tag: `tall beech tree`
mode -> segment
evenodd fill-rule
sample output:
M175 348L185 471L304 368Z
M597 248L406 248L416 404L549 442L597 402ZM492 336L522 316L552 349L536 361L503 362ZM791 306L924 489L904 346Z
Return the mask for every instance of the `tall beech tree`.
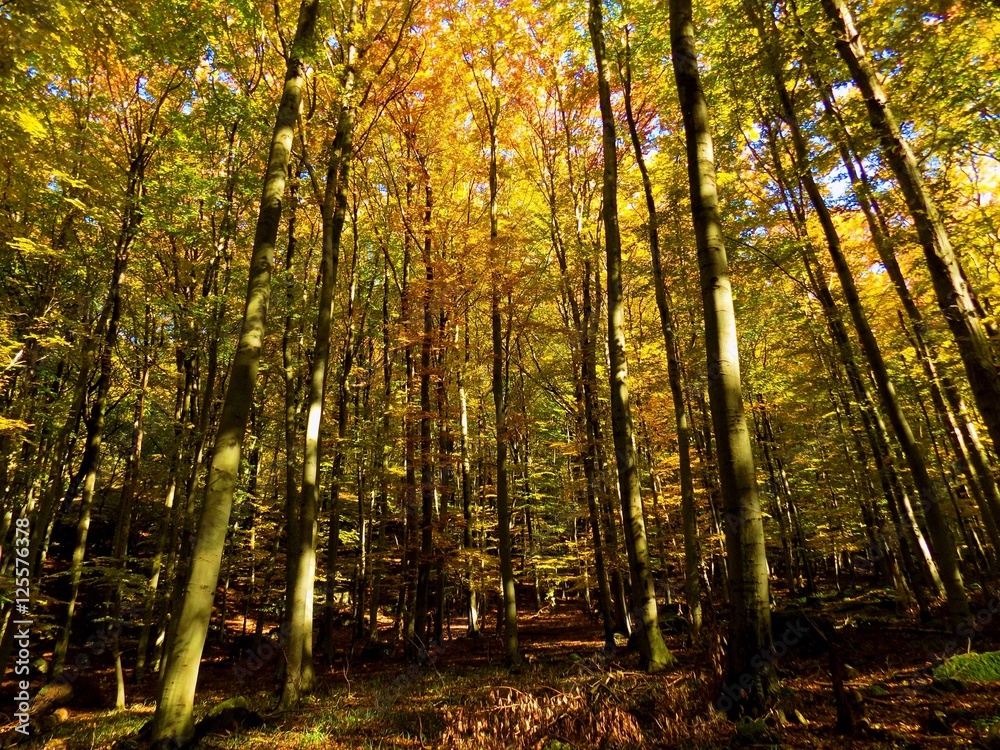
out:
M901 189L918 235L937 300L960 353L972 392L995 447L1000 446L1000 369L997 364L997 332L995 323L992 328L953 248L943 219L925 183L915 156L905 138L880 81L872 68L860 34L855 26L851 12L843 0L822 0L822 6L829 20L835 46L863 97L871 126L879 140L886 159Z
M863 351L871 369L881 403L896 436L915 484L922 507L926 515L951 613L955 619L968 615L969 607L959 567L955 542L940 505L942 499L931 477L924 454L917 442L908 420L901 407L879 346L862 305L852 271L843 252L840 235L813 174L806 143L801 131L793 100L784 79L782 62L772 24L765 24L761 11L749 0L746 4L747 11L762 41L766 67L770 69L782 116L790 132L797 174L816 213L856 331Z
M599 99L602 125L603 163L603 219L607 260L608 334L612 429L622 509L622 517L631 576L632 611L636 619L634 636L649 672L657 672L669 666L675 661L666 646L659 628L656 597L649 555L637 463L625 357L625 342L622 276L621 241L618 223L616 126L612 108L610 79L603 26L603 12L600 0L591 0L588 21L597 69Z
M708 106L700 79L691 0L670 0L670 35L673 66L685 132L691 210L696 235L704 315L709 398L717 451L718 473L724 511L730 620L729 624L728 679L744 691L739 701L730 701L729 710L743 709L752 714L762 713L777 685L772 661L753 660L772 646L767 567L762 519L753 457L743 403L735 313L720 216L715 161Z
M656 202L633 109L631 52L627 28L626 30L624 60L621 67L625 115L635 160L640 172L648 217L647 224L654 291L667 358L668 375L676 425L685 556L685 579L684 588L689 610L693 638L697 639L701 623L700 559L699 542L690 453L690 437L675 324L665 283L661 256Z
M351 168L355 114L354 91L358 51L354 37L358 20L359 8L356 0L348 6L343 58L342 101L335 136L331 149L322 208L323 219L321 272L315 339L309 375L309 387L306 399L306 422L302 488L298 513L298 549L289 552L297 555L293 592L290 599L291 606L288 650L285 669L285 679L280 705L286 708L295 706L303 694L311 691L314 675L312 662L313 640L313 596L316 570L317 520L319 501L319 475L321 456L320 433L323 422L335 288L340 256L340 246L347 214L348 186ZM334 512L338 512L339 504L334 496ZM345 415L342 410L340 416L343 423Z
M156 742L188 744L194 729L193 708L196 685L222 559L254 387L256 383L270 297L270 280L296 121L299 113L306 74L306 57L312 45L319 14L319 0L301 0L294 38L288 51L284 82L269 152L251 258L251 267L239 342L232 365L215 440L196 541L176 633L164 673L152 734Z

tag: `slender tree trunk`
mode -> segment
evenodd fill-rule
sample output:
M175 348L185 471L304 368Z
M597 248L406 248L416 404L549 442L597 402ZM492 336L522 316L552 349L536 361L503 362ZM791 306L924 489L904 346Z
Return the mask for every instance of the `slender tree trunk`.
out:
M447 364L447 349L444 345L448 335L448 317L443 307L439 313L439 340L442 344L437 366L439 374L436 390L438 418L438 436L440 499L437 523L440 545L436 559L436 610L434 640L439 644L443 644L444 624L448 618L447 605L447 580L446 557L452 547L448 535L448 529L451 523L450 506L455 490L455 474L453 465L454 453L454 440L452 436L447 393L447 381L444 374L448 371Z
M685 595L687 600L692 640L697 641L701 625L700 552L690 455L690 439L683 393L683 385L675 335L675 328L661 263L656 205L632 106L631 85L632 76L628 42L626 37L626 55L623 79L625 114L635 158L641 174L648 218L648 234L655 296L667 358L668 377L674 407L678 446L679 472L685 555Z
M381 422L379 482L380 482L377 512L377 527L375 533L375 546L372 563L372 587L369 602L369 619L368 642L378 641L378 618L381 595L382 571L384 567L382 556L386 540L385 517L388 511L390 471L392 418L390 409L393 403L392 386L392 366L389 307L390 261L387 246L383 248L382 305L382 340L383 414Z
M338 272L341 239L346 218L354 117L351 99L353 87L356 52L352 41L345 52L344 103L341 109L327 176L323 213L321 276L317 320L306 407L306 423L301 501L299 511L299 546L291 614L284 686L279 706L286 710L298 705L301 697L311 691L314 682L312 617L316 562L320 486L321 436L329 360L334 291ZM351 4L347 33L351 36L357 16L357 2ZM337 513L339 503L334 501L332 506Z
M346 313L347 329L343 359L337 381L337 433L330 482L329 535L326 565L324 619L322 652L331 659L334 651L334 634L336 614L336 584L340 547L340 525L341 519L340 500L346 454L345 446L348 435L349 423L348 402L350 398L350 380L356 346L354 338L354 310L356 291L356 269L352 265ZM363 495L359 490L359 503ZM352 263L356 264L356 253Z
M588 360L593 347L589 339L593 314L590 287L590 266L588 261L585 265L583 284L583 314L580 322L581 352L581 370L580 399L583 403L581 419L586 443L582 458L585 476L587 502L593 542L600 603L606 650L615 649L615 621L613 611L612 593L608 578L605 551L605 541L602 537L600 497L601 492L599 471L597 462L596 439L593 426L591 383Z
M774 131L768 135L778 182L782 187L786 209L802 247L801 255L811 286L826 317L827 326L859 406L888 504L897 529L898 537L905 555L908 548L914 556L923 581L914 579L914 589L923 617L927 612L927 601L921 588L921 582L941 588L940 577L927 545L913 515L909 502L892 462L888 434L881 416L876 410L868 382L857 362L840 312L826 281L826 276L815 256L806 228L805 210L789 190L778 150Z
M781 494L771 454L771 447L766 439L758 417L763 405L763 396L757 395L757 408L752 410L752 414L757 442L763 454L764 462L769 476L772 499L771 510L772 518L777 520L785 567L785 578L789 595L793 597L797 595L798 578L792 555L792 546L793 542L789 528L789 521L786 510L781 501Z
M601 0L591 0L588 23L596 60L602 125L603 161L603 218L607 258L608 326L612 428L622 505L623 523L632 579L632 610L636 617L635 639L648 671L655 672L670 666L674 660L666 646L659 628L656 598L648 548L635 449L625 353L624 309L621 252L617 205L617 160L615 126L603 32Z
M759 16L750 8L750 17L756 19L758 30L766 47L772 50L769 61L784 119L789 128L800 179L816 212L863 351L869 363L883 407L895 432L925 511L951 614L955 619L967 615L969 610L959 567L955 542L940 505L940 499L929 472L924 457L901 407L878 344L861 303L851 270L843 253L839 235L825 201L813 177L806 143L800 131L793 102L778 67L780 63Z
M413 384L414 380L413 339L410 333L410 300L411 290L408 283L410 260L410 235L408 231L404 237L404 249L401 298L401 318L406 338L404 351L405 373L405 402L403 428L405 476L403 489L404 503L405 552L402 557L402 570L400 594L404 647L408 660L416 659L419 654L415 625L417 571L419 560L419 539L417 535L418 520L416 476L414 451L415 443L413 424ZM412 184L408 183L406 187L408 209L411 202Z
M293 598L299 558L300 498L298 480L298 452L296 448L299 420L300 371L295 357L296 282L294 276L295 253L298 247L297 228L299 180L292 174L289 187L289 217L287 225L287 241L284 256L285 314L282 344L282 369L284 390L285 508L285 593L283 618L287 623L293 610ZM283 662L280 669L286 669Z
M121 614L124 584L127 571L127 554L135 499L138 492L139 468L143 447L145 410L150 370L155 360L155 353L151 353L151 307L146 305L146 334L144 338L143 361L138 373L139 392L137 396L133 424L131 446L119 508L113 551L116 580L110 601L112 638L111 651L115 663L116 683L116 711L125 710L125 688L120 646Z
M431 373L431 352L434 327L433 300L434 275L431 254L432 239L430 226L432 206L432 192L429 174L425 173L425 198L423 260L425 268L425 284L422 295L423 317L423 327L420 350L420 444L421 488L420 550L417 581L415 623L416 637L424 650L428 646L427 617L430 601L430 580L433 550L434 472L432 453L432 419L430 389Z
M271 142L250 266L247 295L239 342L234 358L216 439L189 576L154 721L153 740L158 743L188 744L193 733L193 702L229 521L236 481L263 341L270 293L270 279L295 123L298 116L306 67L301 56L312 42L318 14L318 0L303 0L300 6L296 33L286 65L284 85Z
M86 423L87 437L80 472L84 477L83 491L80 504L75 543L70 569L70 595L62 629L54 647L50 672L53 678L61 676L67 654L80 584L90 522L92 506L98 475L108 397L111 381L114 346L117 342L125 259L122 255L116 259L109 296L112 300L113 312L110 316L100 362L100 372L97 385L97 392Z
M467 618L467 631L470 636L480 635L478 616L478 606L477 593L473 576L472 552L474 548L473 532L474 516L472 489L472 476L469 453L468 412L467 394L464 382L464 374L469 362L469 341L468 324L465 329L464 366L458 368L458 382L460 409L460 445L462 508L464 521L463 534L463 547L466 557Z
M177 490L184 431L183 420L188 382L183 365L183 348L177 347L177 384L174 413L174 446L170 461L169 478L163 504L163 511L157 535L157 545L151 564L144 602L142 623L137 650L135 673L135 679L138 684L144 680L153 614L156 606L160 578L167 542L171 535L171 528L174 522L174 504Z
M496 427L496 496L498 520L498 535L502 596L503 625L506 661L513 666L522 662L518 641L516 594L511 547L510 510L507 458L508 451L507 400L507 375L502 316L500 306L501 285L500 260L498 256L498 213L497 198L498 188L496 120L499 113L499 105L489 114L490 154L489 182L490 186L490 242L493 279L491 294L491 318L492 362L491 381Z
M70 570L70 594L63 628L53 650L51 673L53 678L61 675L67 653L80 583L94 495L98 478L105 420L112 375L114 351L117 344L122 302L124 277L132 245L143 217L141 202L144 190L144 173L151 153L147 149L147 134L137 147L129 166L121 230L118 238L107 304L110 310L100 355L100 367L95 397L86 424L87 437L79 474L84 477L75 544Z
M861 38L845 0L822 0L822 6L831 24L836 48L847 66L864 100L871 125L880 142L886 158L898 182L914 222L925 257L939 306L948 324L964 364L973 394L995 448L1000 447L1000 371L997 366L995 346L996 332L989 329L985 317L951 244L942 218L925 184L915 157L903 136L885 93L870 63ZM954 613L963 609L957 601Z
M728 680L746 686L740 699L718 707L737 712L741 708L751 715L763 712L777 684L772 664L758 666L753 658L772 646L767 567L760 507L753 458L743 405L735 315L719 213L714 157L708 109L700 81L690 0L670 0L670 26L672 57L685 131L692 214L696 234L704 314L709 396L717 448L720 483L726 516L725 523L730 607Z

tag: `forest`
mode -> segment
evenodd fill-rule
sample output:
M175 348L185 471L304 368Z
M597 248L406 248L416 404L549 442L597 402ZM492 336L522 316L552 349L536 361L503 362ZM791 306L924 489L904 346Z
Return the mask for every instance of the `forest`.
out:
M0 748L426 748L547 750L759 747L1000 748L1000 3L983 0L0 0L0 697Z

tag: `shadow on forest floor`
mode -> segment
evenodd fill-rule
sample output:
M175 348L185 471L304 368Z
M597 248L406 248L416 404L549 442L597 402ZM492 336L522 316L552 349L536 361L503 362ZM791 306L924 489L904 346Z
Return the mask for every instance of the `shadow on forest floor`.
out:
M520 637L527 664L514 674L503 667L501 642L493 635L465 638L463 621L450 623L454 637L431 649L422 664L407 665L398 657L364 662L351 647L347 628L339 635L342 650L335 666L320 668L319 687L296 714L272 714L277 694L272 663L249 670L246 655L234 660L217 648L203 667L197 712L239 694L268 721L255 731L207 737L202 746L231 750L259 750L303 748L529 748L539 750L598 748L738 747L889 748L1000 747L1000 683L934 682L930 668L947 654L965 652L970 642L941 627L917 627L881 593L844 591L834 597L792 601L794 616L826 618L838 627L851 698L865 718L854 738L835 735L836 712L827 657L806 646L779 660L779 706L792 719L796 710L807 723L743 722L734 726L709 708L721 695L718 636L708 631L705 646L691 649L682 635L667 635L668 645L678 658L678 667L653 677L640 672L637 657L621 647L613 656L603 652L600 626L574 600L520 618ZM32 745L55 749L109 748L138 730L153 715L148 687L122 715L70 706L61 725ZM981 617L970 648L982 652L1000 649L1000 616ZM113 673L99 676L113 686Z

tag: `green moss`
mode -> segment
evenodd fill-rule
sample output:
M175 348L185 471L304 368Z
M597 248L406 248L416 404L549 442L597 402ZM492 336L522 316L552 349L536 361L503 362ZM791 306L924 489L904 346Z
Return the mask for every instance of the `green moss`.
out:
M769 743L775 741L775 737L772 731L767 725L763 719L752 719L748 717L743 717L735 723L735 737L738 743L746 745L753 745L763 743Z
M996 729L1000 729L1000 714L991 716L973 719L971 724L977 729L984 732Z
M949 679L979 682L1000 682L1000 651L980 653L972 652L951 657L934 670L934 678L939 679Z

